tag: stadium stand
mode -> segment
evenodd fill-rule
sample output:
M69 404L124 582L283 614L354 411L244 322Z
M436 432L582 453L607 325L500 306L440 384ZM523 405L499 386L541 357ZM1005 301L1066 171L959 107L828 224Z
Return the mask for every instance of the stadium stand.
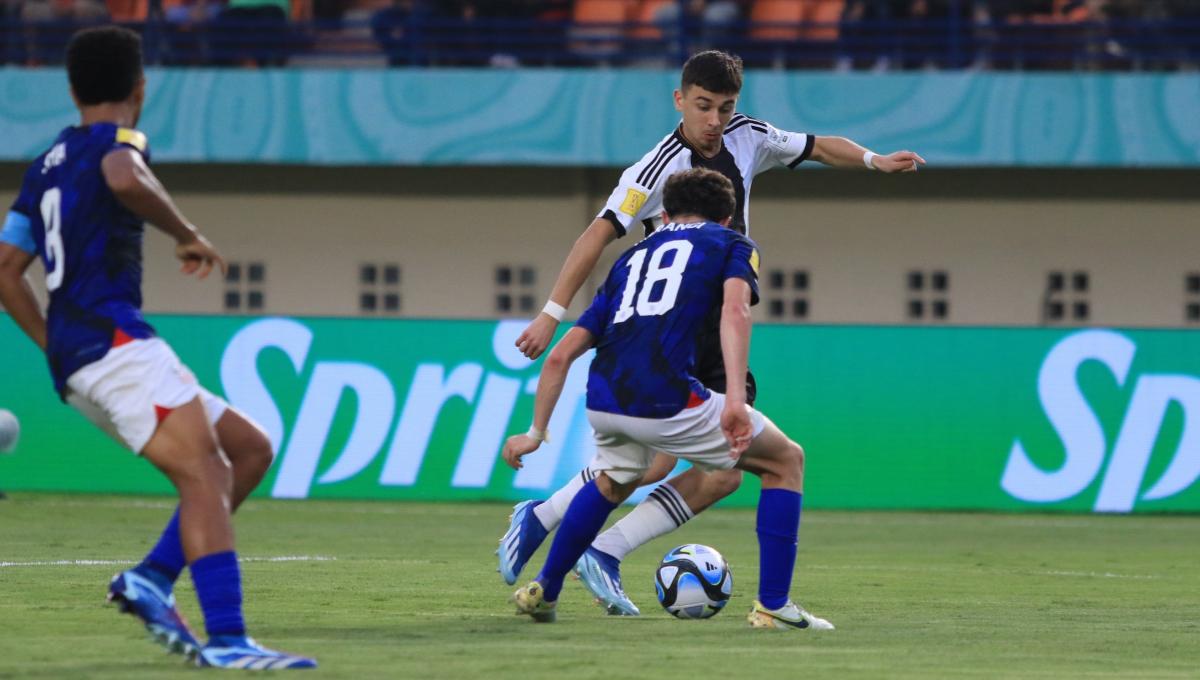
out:
M896 70L930 69L1189 70L1200 64L1200 0L543 0L444 0L106 0L9 0L0 13L0 62L24 65L58 64L66 38L79 26L112 20L143 32L149 63L172 65L267 66L479 66L674 65L700 47L718 47L738 52L752 65L761 67Z

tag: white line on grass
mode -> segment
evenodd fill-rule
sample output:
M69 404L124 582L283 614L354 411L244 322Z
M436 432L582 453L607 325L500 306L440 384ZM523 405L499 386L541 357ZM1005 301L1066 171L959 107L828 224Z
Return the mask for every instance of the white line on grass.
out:
M52 561L5 562L0 562L0 568L27 567L85 566L119 566L137 564L135 560L54 560ZM337 557L314 555L240 557L238 562L265 562L269 563L282 562L317 562L336 561Z

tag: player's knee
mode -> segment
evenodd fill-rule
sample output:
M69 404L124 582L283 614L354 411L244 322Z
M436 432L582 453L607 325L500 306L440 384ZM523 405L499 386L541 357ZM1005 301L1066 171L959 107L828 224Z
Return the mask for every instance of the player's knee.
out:
M248 470L253 471L260 475L265 474L273 462L275 453L270 441L264 433L257 430L247 437L243 444L243 454L239 460L239 465L243 463Z
M798 444L791 440L787 440L787 448L784 452L784 470L782 476L798 480L803 479L804 475L804 449Z
M733 469L719 472L711 473L709 477L709 483L713 489L713 494L717 500L727 497L736 491L742 483L743 475L741 470Z

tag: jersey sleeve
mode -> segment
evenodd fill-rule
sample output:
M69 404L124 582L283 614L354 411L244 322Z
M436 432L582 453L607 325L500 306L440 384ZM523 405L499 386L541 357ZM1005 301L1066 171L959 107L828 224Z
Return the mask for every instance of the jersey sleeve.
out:
M21 189L8 214L0 231L0 242L7 243L31 254L38 252L32 233L32 218L36 216L36 207L28 172Z
M758 136L760 140L759 159L755 173L759 173L779 167L786 167L792 170L811 156L816 137L810 134L781 130L769 124L765 124L767 134Z
M665 141L648 153L639 161L625 170L606 203L605 207L597 217L605 219L612 223L619 237L624 237L633 226L646 220L652 220L656 217L655 210L661 210L661 191L665 182L659 181L663 168L677 150L666 146L669 141Z
M743 279L751 286L751 305L759 303L758 275L760 260L759 252L756 244L748 238L739 235L732 242L726 262L722 280L737 278Z
M575 325L589 331L595 338L599 338L606 325L609 306L606 288L602 287L596 294L590 306L577 321Z
M114 149L119 148L131 148L137 151L148 161L150 160L150 155L147 137L145 134L135 129L130 128L118 127L116 130L114 142Z

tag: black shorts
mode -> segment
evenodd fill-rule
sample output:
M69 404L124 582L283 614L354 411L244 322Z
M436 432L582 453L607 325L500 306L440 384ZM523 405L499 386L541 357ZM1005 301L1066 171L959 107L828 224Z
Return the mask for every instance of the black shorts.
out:
M704 330L698 339L696 358L695 375L706 388L725 394L727 387L725 369L720 339L720 316L721 310L718 306L705 320ZM756 400L756 382L752 373L748 370L746 376L746 399L748 404L753 406Z

